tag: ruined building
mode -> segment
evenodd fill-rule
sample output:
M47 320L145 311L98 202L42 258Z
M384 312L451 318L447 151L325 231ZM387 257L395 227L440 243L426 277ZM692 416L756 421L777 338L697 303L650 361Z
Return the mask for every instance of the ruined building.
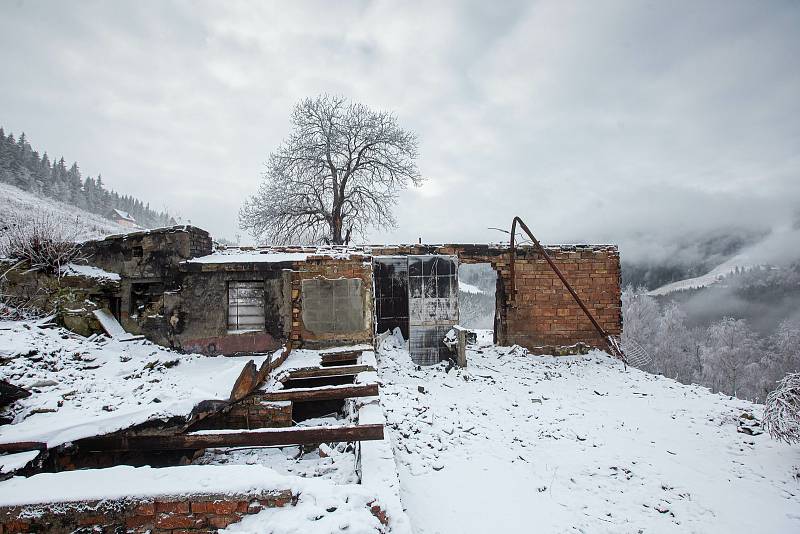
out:
M316 348L371 342L375 334L398 328L409 341L413 359L422 364L435 363L448 355L441 339L458 320L458 265L464 263L487 263L497 272L496 309L494 320L495 342L504 345L517 344L539 354L578 344L605 348L605 343L544 259L532 247L518 247L513 260L508 246L461 244L342 247L275 247L259 249L228 248L214 251L210 234L193 226L181 226L115 236L84 244L84 253L93 269L76 265L70 274L103 280L95 290L84 289L86 300L113 313L125 329L164 346L211 355L271 351L291 341L293 346ZM614 336L621 332L620 263L617 247L609 245L556 245L546 249L605 330Z

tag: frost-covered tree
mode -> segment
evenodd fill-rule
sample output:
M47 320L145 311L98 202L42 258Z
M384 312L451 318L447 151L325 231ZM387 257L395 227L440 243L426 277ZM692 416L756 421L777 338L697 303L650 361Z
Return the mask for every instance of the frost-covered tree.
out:
M657 372L671 378L686 382L690 381L693 375L696 364L696 354L694 348L694 343L690 332L686 325L686 314L673 302L665 308L658 322L658 327L654 337L653 363Z
M763 424L772 437L790 443L800 443L800 373L792 373L785 376L779 383L777 388L768 395L765 405Z
M303 100L295 107L291 116L292 131L287 139L270 155L264 177L257 193L245 202L240 212L240 227L263 241L274 243L321 242L345 245L354 235L364 235L369 227L390 227L394 225L393 209L399 192L410 184L421 185L423 179L416 165L418 152L416 135L399 127L395 115L384 111L375 111L362 104L353 103L341 97L326 95Z
M753 384L748 382L758 368L761 358L761 352L757 337L750 329L746 321L727 317L709 326L707 333L707 339L702 351L703 376L705 384L725 393L736 396L747 398L746 389Z

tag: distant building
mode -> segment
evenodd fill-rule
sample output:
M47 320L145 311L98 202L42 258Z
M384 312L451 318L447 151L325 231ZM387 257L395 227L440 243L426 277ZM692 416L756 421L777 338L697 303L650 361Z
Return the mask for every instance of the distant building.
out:
M107 217L119 225L122 226L134 228L142 228L129 213L118 209L113 209L108 213Z

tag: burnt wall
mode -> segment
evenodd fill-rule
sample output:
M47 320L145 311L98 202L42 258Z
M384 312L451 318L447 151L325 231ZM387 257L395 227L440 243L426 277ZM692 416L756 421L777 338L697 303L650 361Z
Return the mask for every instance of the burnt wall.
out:
M172 341L172 345L183 350L208 354L230 354L240 352L264 352L278 349L289 337L291 326L291 288L292 274L290 262L280 263L211 264L189 263L181 265L180 292L164 294L164 313ZM263 281L264 331L238 333L229 331L228 326L229 300L228 289L230 282Z
M310 256L305 262L295 262L293 277L292 339L309 348L324 348L338 345L372 343L374 328L374 303L372 273L372 263L369 257L358 255L352 255L344 259L334 258L326 256ZM306 284L306 291L313 286L315 291L311 299L311 294L303 295L303 281L312 281L316 279L321 281L342 279L359 280L358 284L348 283L340 285L352 288L357 287L358 294L357 298L362 304L358 318L349 317L342 324L346 323L350 326L343 331L336 328L315 329L305 324L304 317L317 311L309 308L318 304L317 284ZM304 306L309 307L304 313Z
M495 341L502 345L517 344L537 353L554 353L560 347L583 343L603 349L607 348L589 320L542 256L531 247L518 247L516 254L513 285L511 275L511 255L508 247L485 245L412 245L371 249L374 255L442 254L457 255L461 263L490 263L498 273L496 296ZM548 253L600 324L609 334L620 335L622 330L620 260L618 249L612 245L546 246Z
M138 279L160 278L169 280L176 274L180 263L190 258L206 255L212 253L212 241L207 231L191 226L176 226L141 232L110 236L101 240L87 242L82 247L83 252L88 256L90 264L111 272L116 272L125 278Z

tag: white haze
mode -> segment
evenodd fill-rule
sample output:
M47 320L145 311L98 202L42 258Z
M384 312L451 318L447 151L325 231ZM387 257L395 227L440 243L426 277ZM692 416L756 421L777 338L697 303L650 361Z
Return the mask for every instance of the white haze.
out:
M243 199L255 190L267 155L287 133L289 110L302 97L327 92L342 94L369 105L395 111L401 124L417 132L421 143L420 168L429 183L400 197L397 230L373 232L368 241L497 241L505 236L487 227L509 227L512 215L522 215L543 242L619 242L625 259L659 261L688 252L675 245L718 232L764 233L788 225L800 200L800 3L790 1L622 2L569 3L561 2L289 2L32 2L2 1L0 27L6 45L0 48L0 124L16 134L24 130L37 148L81 162L84 175L102 172L106 185L149 201L230 240L237 236L236 215ZM798 242L796 231L763 245L763 262Z

